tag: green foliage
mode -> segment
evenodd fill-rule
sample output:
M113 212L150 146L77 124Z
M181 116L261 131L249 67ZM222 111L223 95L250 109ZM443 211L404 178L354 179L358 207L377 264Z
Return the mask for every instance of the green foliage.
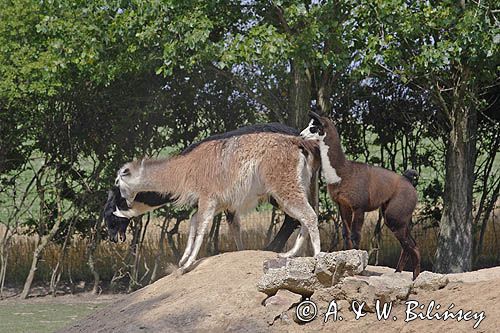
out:
M427 89L437 86L448 89L458 71L467 70L472 73L469 84L477 85L497 79L500 60L500 44L498 40L500 29L493 12L495 8L495 1L465 2L465 8L457 1L425 2L410 2L395 0L388 1L366 2L356 8L353 19L359 22L358 32L362 41L367 40L367 47L359 56L363 61L363 70L369 72L388 68L405 83L413 83Z

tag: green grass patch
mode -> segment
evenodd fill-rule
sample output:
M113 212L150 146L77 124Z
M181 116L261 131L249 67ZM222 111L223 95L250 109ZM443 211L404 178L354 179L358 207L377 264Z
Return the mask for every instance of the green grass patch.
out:
M35 332L39 333L48 332L53 332L68 325L73 321L83 318L89 314L96 311L106 304L81 303L77 304L68 303L60 304L42 303L37 302L35 303L22 303L0 304L0 332L20 333L23 332Z

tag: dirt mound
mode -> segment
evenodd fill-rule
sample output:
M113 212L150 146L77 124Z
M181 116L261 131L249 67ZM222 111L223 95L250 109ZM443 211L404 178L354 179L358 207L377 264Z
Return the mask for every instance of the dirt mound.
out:
M236 332L265 332L274 331L298 332L322 330L326 331L349 332L356 330L375 332L436 332L441 331L462 332L471 332L480 312L484 310L484 317L475 332L496 332L500 319L500 309L497 305L500 300L500 267L471 273L448 275L450 282L445 288L435 291L420 290L410 296L410 300L416 300L426 308L419 311L428 319L417 319L410 322L405 322L408 307L404 302L394 303L390 318L378 321L375 313L368 313L356 321L353 310L340 306L340 313L344 320L333 321L331 316L326 324L321 313L312 322L300 325L290 320L276 320L271 326L268 322L269 310L262 304L268 296L258 291L256 286L263 273L263 260L276 257L276 253L260 251L243 251L223 254L202 260L194 270L184 275L172 274L116 302L63 330L61 332L194 332L201 331L217 332L221 331ZM469 316L464 316L460 322L456 319L436 320L436 313L442 314L447 309L454 313L463 308L463 314L470 310ZM432 300L441 305L437 311L434 307L427 316L428 306ZM317 308L323 308L329 304L319 304Z

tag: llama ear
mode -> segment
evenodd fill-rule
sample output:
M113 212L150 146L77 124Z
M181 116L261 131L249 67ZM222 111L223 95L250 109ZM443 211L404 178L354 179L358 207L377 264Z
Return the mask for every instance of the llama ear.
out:
M321 116L316 113L312 111L309 112L309 117L319 124L324 127L324 123Z

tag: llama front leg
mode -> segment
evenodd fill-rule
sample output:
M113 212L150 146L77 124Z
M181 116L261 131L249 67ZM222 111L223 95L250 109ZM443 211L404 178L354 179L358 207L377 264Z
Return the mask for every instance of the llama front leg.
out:
M187 242L185 250L179 262L179 267L183 265L187 260L192 251L192 249L198 226L198 217L197 219L198 212L194 213L196 214L193 214L190 220L189 233Z
M238 213L235 213L227 211L225 212L229 228L229 230L232 236L235 241L238 252L239 251L243 250L244 248L241 235L241 227L239 215Z
M206 234L209 223L213 220L215 213L215 204L211 204L204 205L202 206L200 205L198 209L198 228L194 242L193 247L189 256L187 260L181 268L181 271L184 272L188 271L194 263L198 254L202 244L205 233ZM201 207L206 207L204 209Z
M352 223L354 215L353 212L348 206L339 204L339 208L341 216L342 222L342 234L344 242L344 250L347 250L352 249L351 232Z
M353 223L352 226L350 240L351 238L353 248L355 249L359 249L360 244L361 240L361 234L362 228L364 221L364 212L361 210L356 210L354 213Z

